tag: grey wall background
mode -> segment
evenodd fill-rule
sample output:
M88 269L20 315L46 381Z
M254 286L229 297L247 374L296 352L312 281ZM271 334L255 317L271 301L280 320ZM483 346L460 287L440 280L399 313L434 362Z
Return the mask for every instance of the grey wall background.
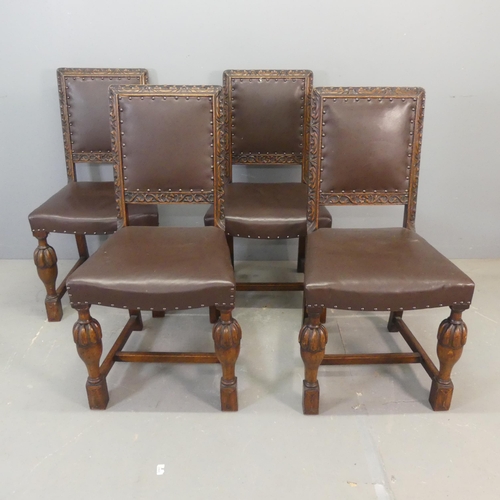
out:
M56 80L56 67L148 67L152 83L220 84L223 69L313 69L316 86L364 85L423 86L428 90L416 230L450 258L500 257L500 175L499 154L500 132L500 2L492 0L422 0L415 2L400 0L358 0L354 3L326 0L229 0L177 2L113 0L3 0L0 4L0 58L3 74L0 83L0 137L1 179L0 258L30 258L35 245L26 215L66 182ZM334 210L335 226L400 225L402 216L400 208L357 208ZM282 258L295 255L295 244L241 241L237 249L237 259ZM200 224L204 210L190 209L187 216L181 216L184 206L162 211L162 224ZM72 238L54 234L50 240L61 258L73 258L76 254ZM111 179L110 169L83 175ZM249 178L262 178L262 169L251 169ZM276 180L295 173L282 169L276 175Z

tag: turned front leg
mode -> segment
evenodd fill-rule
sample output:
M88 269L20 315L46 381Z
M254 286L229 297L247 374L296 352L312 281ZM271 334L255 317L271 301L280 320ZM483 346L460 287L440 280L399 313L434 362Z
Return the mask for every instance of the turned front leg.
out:
M54 322L62 320L62 309L61 300L56 288L56 281L58 273L56 251L46 242L48 232L34 232L34 234L38 241L38 245L34 252L34 262L37 268L38 274L46 289L46 293L45 304L48 322Z
M89 306L84 306L78 309L78 319L73 328L73 334L79 356L84 362L87 368L88 376L86 387L89 404L90 409L105 409L109 401L109 397L106 379L100 372L100 359L103 351L102 344L102 334L100 324L90 314Z
M237 388L237 378L235 374L235 365L240 352L241 328L237 321L232 316L231 309L218 309L221 315L213 327L213 337L216 355L222 367L222 376L220 385L221 411L238 411Z
M299 340L301 351L301 355L305 368L305 377L303 383L303 410L304 414L319 414L319 399L320 391L317 376L319 367L323 360L328 337L327 331L320 319L322 312L322 308L307 308L307 315L306 322L300 331L299 336Z
M467 328L462 319L462 314L463 310L452 307L450 317L442 321L438 330L438 341L437 350L440 366L438 375L433 378L429 400L434 411L445 411L450 408L453 391L453 384L451 380L451 372L454 365L460 358L467 339Z

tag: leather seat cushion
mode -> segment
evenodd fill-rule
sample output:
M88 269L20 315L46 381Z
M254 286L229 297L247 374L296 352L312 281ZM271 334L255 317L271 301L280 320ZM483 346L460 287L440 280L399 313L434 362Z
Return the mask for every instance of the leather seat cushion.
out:
M235 293L234 271L231 264L229 251L224 233L221 229L213 227L194 227L188 228L166 227L137 227L127 226L116 232L79 268L68 279L68 289L71 305L96 304L129 309L167 310L197 308L212 305L233 306Z
M226 232L234 236L268 239L287 238L295 238L306 235L307 229L306 219L307 213L307 186L302 183L275 183L271 184L259 183L231 183L226 186L225 205L225 224ZM331 226L331 217L329 219Z
M117 212L114 186L114 182L70 182L30 214L29 219L32 231L41 231L61 233L90 234L109 234L115 232L117 227ZM158 226L158 211L156 206L150 205L129 205L129 217L131 225L139 225Z
M328 209L324 206L319 206L319 215L318 220L319 228L330 228L332 225L332 218L331 214ZM214 226L214 206L210 205L204 217L204 222L205 226Z
M307 236L305 271L305 305L357 310L398 310L419 309L459 304L468 307L473 297L474 285L471 279L415 232L402 228L381 229L320 229Z

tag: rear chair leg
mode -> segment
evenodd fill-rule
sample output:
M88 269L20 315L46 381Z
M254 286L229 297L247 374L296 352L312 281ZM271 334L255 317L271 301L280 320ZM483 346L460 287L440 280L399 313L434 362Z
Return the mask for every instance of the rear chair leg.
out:
M220 316L213 327L213 337L216 355L222 367L222 376L220 385L221 411L238 411L237 388L237 378L235 375L235 366L240 350L241 332L241 328L237 321L232 316L232 309L227 309L217 308L220 314Z
M220 316L220 312L218 310L215 306L209 306L209 311L210 323L215 324Z
M62 310L61 299L57 292L56 285L56 281L58 273L57 262L57 257L54 249L46 242L48 232L34 232L34 236L38 239L38 245L34 252L34 261L37 268L38 275L45 286L46 292L45 304L48 322L59 322L62 318Z
M451 372L454 365L460 358L467 339L467 328L465 324L462 320L462 309L456 309L451 306L451 313L449 317L441 322L438 331L438 339L437 352L440 363L440 367L438 375L433 379L430 394L429 401L434 411L445 411L450 408L453 391L453 384L451 380Z
M401 319L403 315L403 311L391 311L387 326L388 331L391 332L400 332L396 323L396 319Z
M234 268L234 239L232 235L226 234L226 238L230 253L231 263Z
M109 401L109 397L106 379L100 372L99 364L102 353L102 335L101 328L98 322L90 316L90 306L86 305L78 308L78 319L73 328L73 334L79 356L84 362L88 371L88 377L86 387L89 404L90 409L105 409Z
M305 264L305 259L306 241L306 237L304 236L300 236L299 239L298 251L297 272L302 273L304 272Z
M307 316L306 321L299 334L299 340L301 351L301 356L305 366L305 378L303 382L303 413L312 415L319 413L319 398L320 394L319 385L317 377L319 367L324 358L328 335L326 328L320 323L321 308L307 308Z

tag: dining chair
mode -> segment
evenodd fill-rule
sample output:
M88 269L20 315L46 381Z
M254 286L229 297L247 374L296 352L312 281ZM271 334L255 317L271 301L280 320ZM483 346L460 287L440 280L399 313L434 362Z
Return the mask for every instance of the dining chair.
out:
M235 366L240 346L241 328L232 315L235 293L234 273L224 232L219 226L223 189L217 182L217 171L224 168L224 156L218 148L225 131L218 86L172 86L114 85L110 87L112 134L115 157L115 185L119 208L119 229L78 269L70 276L67 286L71 305L78 311L78 320L72 328L77 349L89 372L86 386L90 409L105 409L109 399L106 377L116 361L138 362L221 363L223 373L220 385L221 410L234 411L238 408ZM141 311L168 311L189 310L205 307L217 310L218 318L212 330L216 353L188 352L134 352L122 350L133 331L142 329ZM215 225L211 227L139 227L130 225L130 211L133 207L174 203L183 204L212 203L215 207ZM91 304L128 310L130 318L102 363L102 334L100 325L90 314Z
M307 185L307 166L309 143L310 102L312 90L313 74L307 70L226 70L223 75L224 104L229 132L227 145L228 165L226 171L226 195L224 209L224 220L226 235L234 262L233 237L269 240L299 238L297 271L303 272L306 229ZM235 165L251 166L260 165L272 170L283 166L300 165L301 182L258 183L252 182L233 182L233 169ZM302 283L271 283L263 284L238 283L238 290L302 289ZM320 227L331 227L331 215L326 207L322 207L319 214ZM212 224L212 208L205 215L206 226Z
M305 367L305 378L303 384L303 410L305 414L317 414L319 410L319 385L317 377L319 365L402 363L420 363L432 380L429 400L433 410L449 410L453 389L451 370L460 357L467 337L467 329L461 313L470 307L474 289L474 282L415 231L415 222L425 94L422 88L315 88L312 107L308 211L309 233L307 237L304 287L305 321L299 335L300 351ZM400 333L412 352L362 354L325 354L328 332L320 317L324 308L354 311L385 311L389 313L388 331ZM338 206L381 205L404 205L403 228L318 228L318 207L329 205ZM439 326L437 340L438 369L403 319L403 311L449 306L451 313Z
M89 257L86 235L109 235L117 230L117 210L113 182L78 182L76 165L80 163L101 164L114 164L114 154L111 148L108 87L112 84L127 83L145 84L148 80L147 69L117 69L59 68L57 72L59 97L68 184L29 214L29 221L33 235L38 239L38 245L34 253L34 260L38 274L46 289L45 307L48 321L60 321L63 313L61 299L66 292L67 277ZM57 257L55 249L46 242L50 232L75 235L79 259L58 287L56 283L58 274ZM153 226L158 225L157 207L138 206L131 209L130 220L132 224Z

